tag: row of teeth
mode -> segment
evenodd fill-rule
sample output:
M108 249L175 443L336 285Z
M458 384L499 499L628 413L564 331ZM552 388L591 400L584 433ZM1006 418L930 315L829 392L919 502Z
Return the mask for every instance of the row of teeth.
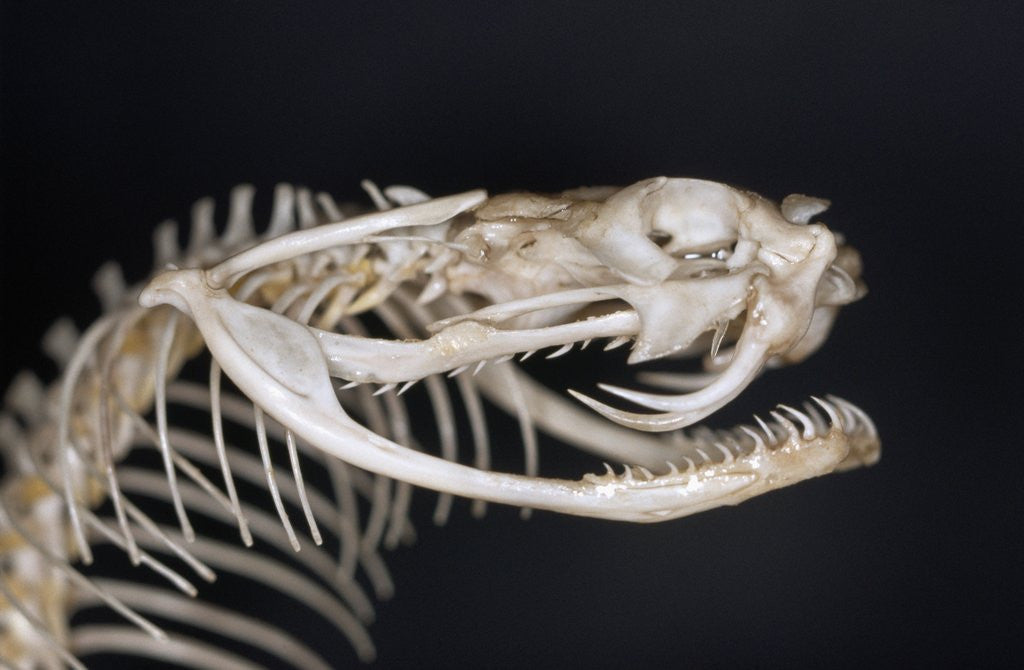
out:
M723 452L728 461L731 447L738 454L764 443L772 447L789 436L798 434L797 427L785 414L799 421L802 430L798 433L805 441L828 434L831 425L848 434L861 432L871 438L877 438L877 432L873 423L864 411L844 399L829 395L827 401L814 397L802 404L803 411L786 405L778 405L778 411L771 411L772 421L767 422L755 415L754 419L760 429L760 433L745 425L730 429L712 430L702 425L690 430L688 435L681 430L670 435L681 446L697 439ZM44 348L63 368L76 345L78 333L69 320L62 319L46 334ZM448 377L454 377L472 368L474 377L489 363L498 364L512 360L514 353L492 359L487 359L457 368L448 373ZM398 395L404 394L420 380L411 380L403 383L388 383L380 386L372 395L379 396L398 387ZM612 338L603 350L607 351L620 347L633 338L626 336ZM566 343L545 357L548 359L557 358L569 352L576 343ZM352 381L342 386L341 391L357 387L361 382ZM533 350L522 354L520 361L525 361L537 351ZM582 341L581 350L586 349L591 340Z
M690 436L709 444L722 443L732 446L737 450L762 447L774 447L789 438L807 441L826 436L834 428L849 436L865 436L877 439L877 431L872 421L863 410L846 400L829 394L826 400L813 396L802 404L802 410L781 403L776 410L770 412L771 420L767 421L754 414L757 429L744 425L722 430L714 431L702 426L692 429Z
M731 464L737 457L762 449L770 449L791 438L808 441L825 436L834 428L849 436L865 436L871 439L877 438L877 431L872 421L865 412L848 401L830 394L826 400L812 396L810 401L804 402L801 410L781 403L775 411L770 412L771 420L767 421L754 414L756 427L741 425L731 429L713 430L704 425L691 429L688 436L683 430L673 433L670 438L677 447L695 450L700 459L684 457L685 469L670 461L666 462L668 476L692 474L697 468L706 464ZM606 483L610 481L652 481L658 477L647 467L636 465L624 465L622 474L617 474L609 463L604 463L606 472L601 475L590 473L583 476L584 480L594 483ZM693 440L701 442L701 446L693 447Z
M447 378L453 378L471 369L474 377L488 364L500 364L512 360L517 354L508 354L492 359L485 359L473 364L467 364L454 369L447 373ZM377 396L398 388L397 395L402 395L421 380L417 379L403 382L400 387L398 382L392 382L381 385L374 391L373 395ZM552 359L560 357L571 351L577 343L571 342L561 346L545 357L545 359ZM628 336L619 336L610 340L608 344L604 347L604 351L609 351L619 347L634 339ZM349 390L361 385L364 382L350 381L339 387L339 390ZM520 362L526 361L539 350L532 350L521 353ZM581 342L580 350L586 349L593 339L586 339Z
M776 445L792 436L807 441L827 435L834 427L848 435L863 434L872 438L877 437L877 431L872 421L863 410L846 400L829 394L826 400L813 396L802 404L802 410L781 403L770 414L772 421L766 421L757 415L753 417L759 430L747 425L742 425L729 429L713 430L701 425L690 430L689 434L679 431L671 436L680 444L690 443L695 439L710 445L717 443L729 445L738 450L765 445L769 447Z

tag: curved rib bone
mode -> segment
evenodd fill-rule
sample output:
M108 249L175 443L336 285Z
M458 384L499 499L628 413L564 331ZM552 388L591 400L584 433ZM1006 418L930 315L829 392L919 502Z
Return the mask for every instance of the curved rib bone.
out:
M461 194L445 197L406 207L368 214L339 222L286 234L229 258L213 268L208 272L210 285L217 288L228 286L243 273L283 260L341 245L355 244L368 237L397 227L437 225L483 202L487 198L484 190L475 190Z

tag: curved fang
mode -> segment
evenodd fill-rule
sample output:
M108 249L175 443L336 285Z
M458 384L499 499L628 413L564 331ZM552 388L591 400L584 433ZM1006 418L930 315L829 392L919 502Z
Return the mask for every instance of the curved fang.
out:
M699 391L681 395L664 395L647 393L604 384L598 385L601 389L635 403L656 410L663 410L664 414L641 414L617 409L573 390L568 390L576 399L610 420L631 428L653 432L669 431L688 426L704 418L734 399L758 374L769 356L770 344L757 341L745 342L741 340L736 350L736 355L729 367L707 386Z

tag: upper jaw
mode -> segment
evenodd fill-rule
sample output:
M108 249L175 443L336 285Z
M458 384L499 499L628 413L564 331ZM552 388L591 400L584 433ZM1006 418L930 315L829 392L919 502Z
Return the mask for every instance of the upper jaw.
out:
M313 329L333 376L349 381L400 385L438 373L449 373L553 346L560 355L575 343L604 338L635 340L628 363L637 364L685 351L705 332L715 332L710 359L715 360L730 323L746 314L729 362L716 364L717 376L704 388L681 395L654 394L607 386L602 389L657 413L645 414L616 409L573 390L571 395L610 420L637 430L660 432L688 426L733 400L759 373L768 361L791 352L794 361L814 351L827 334L835 310L824 309L857 298L861 287L847 270L860 270L848 255L838 259L835 238L823 225L807 223L823 202L799 196L779 207L757 196L711 182L660 177L614 192L602 202L519 196L518 206L531 216L514 216L516 201L505 197L485 200L476 192L414 205L404 221L398 210L367 216L353 223L303 231L261 244L199 274L172 273L154 281L141 296L143 304L168 302L188 312L183 290L223 291L224 278L255 262L280 262L289 253L306 253L341 243L352 244L394 228L415 235L474 207L474 224L452 232L457 246L480 249L481 257L466 256L447 269L453 277L478 277L471 290L490 297L490 306L434 323L429 339L409 341L377 340ZM560 262L565 267L598 266L622 279L586 286L540 269ZM568 252L536 261L537 252L521 239L527 232L557 251ZM587 305L621 304L623 308L579 321L573 315ZM506 273L558 277L554 286L525 285ZM386 298L379 282L353 303L365 310L368 294ZM510 291L526 291L525 298L497 299ZM441 258L457 258L446 246ZM201 287L185 287L183 282L201 282Z

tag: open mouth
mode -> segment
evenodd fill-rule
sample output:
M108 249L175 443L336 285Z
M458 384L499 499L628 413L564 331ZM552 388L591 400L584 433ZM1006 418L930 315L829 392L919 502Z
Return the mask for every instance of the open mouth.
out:
M779 205L729 186L699 180L656 178L623 189L585 188L554 195L520 193L489 197L480 190L433 200L410 187L367 188L379 211L347 218L329 196L278 186L269 228L258 236L251 225L252 188L234 190L225 233L215 236L211 200L195 206L189 248L179 251L173 225L155 233L159 271L142 290L128 290L112 265L94 280L106 312L80 336L66 323L43 339L64 370L49 392L30 374L11 386L0 420L0 439L25 471L6 491L0 514L0 563L6 569L37 565L12 582L55 622L72 610L103 604L138 627L80 627L70 645L77 654L106 649L210 654L209 649L172 637L172 646L145 646L142 635L164 640L166 633L135 610L176 621L222 623L229 638L253 623L196 601L119 581L89 581L71 563L93 563L91 544L112 543L167 578L185 595L195 596L196 586L148 552L172 554L204 581L214 581L214 567L306 602L351 642L359 658L372 660L372 605L353 577L361 566L378 597L387 598L393 586L376 548L396 546L414 535L408 512L413 486L439 492L434 521L446 520L455 495L471 499L476 513L488 502L614 520L655 523L726 505L826 473L876 462L880 443L871 419L852 403L831 395L777 408L733 428L713 429L696 425L734 400L765 369L800 362L825 342L839 309L864 294L858 254L825 226L810 221L827 203L807 196L789 196ZM604 467L574 479L540 476L538 449L545 435L604 461ZM493 466L491 443L507 440L488 422L491 405L516 421L525 457L521 475ZM224 529L191 524L189 514L236 528L246 546L257 539L283 550L334 591L328 594L284 561L252 555L220 540ZM542 381L532 368L538 358L566 360L586 348L591 374ZM26 618L49 645L43 655L80 667L39 620ZM129 495L155 499L179 523L161 527ZM301 510L316 547L302 548L287 509ZM623 348L630 381L621 387L603 382L620 371ZM243 490L270 494L277 520ZM276 472L272 451L287 450L291 473ZM300 647L301 667L328 667ZM273 651L281 646L264 630L254 638ZM13 591L0 594L17 609L30 611ZM192 358L206 379L189 382ZM610 402L592 398L591 377ZM636 366L653 360L665 369L657 373ZM333 542L339 552L336 564L324 549ZM58 529L42 540L35 526ZM96 514L105 500L112 514Z
M144 307L171 304L192 317L215 361L251 401L297 437L349 464L417 486L474 499L604 518L652 522L740 501L780 486L878 459L878 439L868 416L845 399L813 398L799 408L782 406L750 424L720 431L689 428L736 398L767 366L797 362L818 348L827 335L839 307L863 295L857 254L811 216L824 209L824 201L793 195L778 206L755 195L710 182L657 178L621 190L591 189L550 196L519 194L490 198L478 191L431 200L406 186L375 193L381 212L272 237L207 269L172 270L156 277L139 298ZM428 384L441 432L451 432L438 380L451 377L517 417L529 444L538 429L623 466L622 474L591 474L577 481L540 478L528 457L525 475L498 473L424 453L357 422L359 410L343 393L361 385L397 397L422 380ZM622 410L570 388L571 400L531 380L515 363L540 351L555 358L596 341L608 348L630 345L629 364L697 355L705 360L701 374L660 374L646 378L677 393L659 393L601 384L600 389L640 408ZM370 337L357 321L368 312L385 322L389 337Z

